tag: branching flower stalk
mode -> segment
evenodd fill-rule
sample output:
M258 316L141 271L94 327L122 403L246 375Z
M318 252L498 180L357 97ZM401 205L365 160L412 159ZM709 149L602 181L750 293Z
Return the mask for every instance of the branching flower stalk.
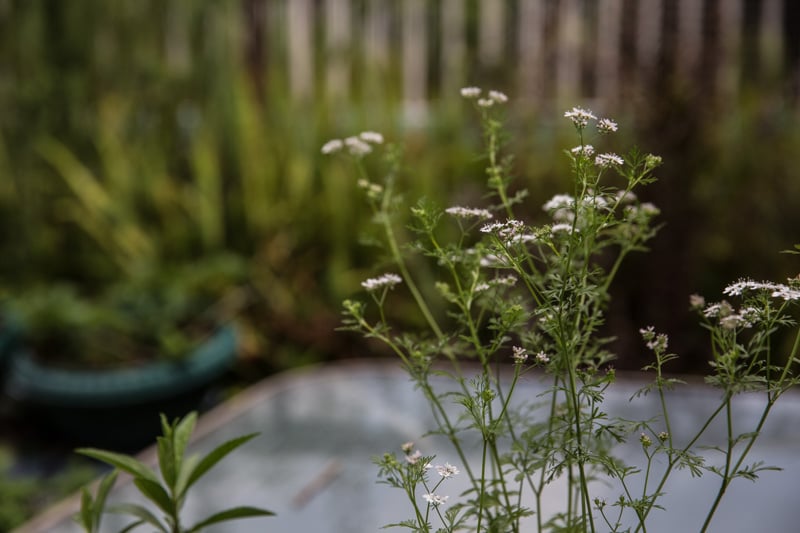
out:
M496 203L481 207L452 206L444 209L424 200L410 208L410 228L417 236L408 248L423 255L440 274L432 291L420 290L404 251L406 243L396 229L404 219L395 190L399 162L396 151L389 150L387 175L381 184L371 181L363 161L384 139L371 131L325 144L324 153L344 152L354 160L392 264L400 274L386 273L362 283L378 312L352 299L344 303L344 327L385 342L401 361L430 404L437 432L449 440L471 487L457 499L440 493L454 469L436 469L444 477L434 484L429 477L433 456L422 459L420 453L404 446L405 463L389 453L378 460L380 480L403 490L412 507L413 517L396 525L419 531L576 531L647 531L647 521L662 495L668 492L671 473L687 468L695 476L710 472L722 479L703 526L705 531L732 480L739 478L754 479L770 466L744 463L777 399L797 381L792 372L800 345L799 335L789 355L776 361L770 340L777 330L795 326L790 312L800 298L800 280L782 284L742 280L726 288L725 295L743 300L738 309L726 301L708 305L697 295L691 299L710 334L712 350L710 384L721 391L720 402L692 437L683 442L673 434L667 393L682 382L666 375L665 366L677 356L668 352L668 337L648 327L640 332L655 361L644 369L655 377L630 400L651 392L658 394L660 417L635 423L606 413L603 399L615 380L607 339L600 336L612 284L626 256L644 250L658 229L653 225L659 209L637 198L638 189L654 181L653 173L662 159L632 149L624 157L589 144L595 129L600 143L612 142L617 123L578 106L563 114L574 126L578 144L565 152L572 165L572 194L557 194L543 205L544 222L523 207L526 191L513 191L509 158L502 155L504 133L500 116L507 98L503 93L470 87L460 91L476 108L483 130L488 196ZM427 332L399 332L386 310L404 284L427 324ZM734 397L755 390L766 394L766 408L752 432L736 433ZM724 417L727 436L724 446L715 449L723 461L713 465L695 451L719 417ZM521 379L541 379L548 383L547 393L534 400L516 395ZM628 465L615 455L618 446L638 442L642 467ZM546 509L544 496L557 480L564 483L563 509ZM610 504L595 494L604 486L613 486L620 496ZM667 465L657 475L655 462ZM444 317L431 311L445 307Z

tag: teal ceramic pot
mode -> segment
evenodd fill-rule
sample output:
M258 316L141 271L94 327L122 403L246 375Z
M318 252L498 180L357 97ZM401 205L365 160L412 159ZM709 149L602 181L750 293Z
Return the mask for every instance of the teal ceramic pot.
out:
M102 447L128 451L138 449L152 443L160 431L159 413L163 413L172 418L197 408L209 386L231 366L236 356L237 341L234 329L229 326L220 329L192 353L178 361L161 361L134 368L103 370L68 370L49 367L35 361L29 352L16 349L8 365L5 387L6 393L26 411L29 420L56 432L76 445Z

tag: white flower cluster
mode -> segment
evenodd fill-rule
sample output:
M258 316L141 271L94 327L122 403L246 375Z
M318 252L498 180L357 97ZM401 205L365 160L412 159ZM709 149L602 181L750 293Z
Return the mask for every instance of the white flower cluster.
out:
M480 229L481 232L494 234L505 241L511 241L515 236L519 235L524 227L524 224L521 220L509 219L505 222L497 222L484 225Z
M392 288L396 285L402 282L402 278L396 274L391 273L387 273L375 278L369 278L361 283L362 287L368 291L372 292L384 288Z
M630 205L625 207L625 212L629 219L634 219L640 217L648 218L656 216L660 213L660 209L654 204L650 202L644 202L638 205Z
M507 95L505 93L495 90L490 90L486 98L479 98L482 92L481 88L475 87L465 87L460 90L461 96L468 99L477 99L477 105L486 108L491 107L496 104L502 104L507 103L508 99Z
M575 156L581 155L587 158L591 157L595 152L593 145L585 145L577 146L569 150Z
M513 286L517 283L518 279L512 275L507 275L509 276L498 277L488 281L479 283L476 285L474 290L477 292L482 292L490 289L494 287L498 287L502 286L509 287Z
M580 107L573 107L572 109L565 112L563 117L569 118L578 129L583 129L588 126L590 120L598 121L596 125L598 132L604 134L618 131L618 125L615 121L608 118L604 118L598 119L596 115L590 110L584 109Z
M582 129L588 125L589 120L596 120L597 118L592 112L591 110L587 110L579 107L573 107L572 109L565 112L563 117L571 119L575 126Z
M620 166L624 164L623 158L616 154L612 153L604 153L602 154L598 154L595 159L595 165L596 165L602 168L608 168L614 166Z
M668 346L668 336L662 333L658 334L655 333L653 326L647 326L649 327L640 329L639 331L646 344L649 349L659 353L665 352Z
M445 465L437 465L435 468L438 474L442 477L446 479L454 476L459 474L460 472L458 468L448 463L443 464Z
M570 234L574 231L575 233L579 232L579 229L571 224L567 223L557 223L550 226L550 231L552 235L559 233L566 233Z
M350 154L359 157L369 154L372 150L372 145L384 144L384 139L382 134L372 131L365 131L356 136L351 136L344 139L333 139L325 143L321 149L322 153L328 155L338 152L346 148Z
M770 296L776 298L780 298L786 301L800 300L800 290L791 287L787 285L770 282L757 282L752 280L742 279L728 286L723 290L723 294L730 296L740 296L747 292L755 292L762 291L769 292Z
M556 211L560 209L567 208L572 209L575 205L575 200L572 196L565 194L557 194L554 196L543 205L543 210L548 212L552 212Z
M439 495L432 493L423 494L423 498L431 505L438 506L444 504L449 498L449 496L444 495Z
M721 326L726 329L747 328L752 327L754 323L760 319L762 314L757 308L750 306L744 306L737 312L731 304L725 300L711 304L703 309L703 315L707 318L717 318ZM700 303L698 299L697 303Z
M613 120L606 118L602 118L597 123L597 130L601 133L610 133L618 131L618 124Z
M487 209L472 208L457 206L446 208L445 212L453 216L460 218L478 218L484 220L493 218L493 216Z
M527 360L528 356L527 352L524 348L517 346L512 346L512 358L516 364L523 364Z

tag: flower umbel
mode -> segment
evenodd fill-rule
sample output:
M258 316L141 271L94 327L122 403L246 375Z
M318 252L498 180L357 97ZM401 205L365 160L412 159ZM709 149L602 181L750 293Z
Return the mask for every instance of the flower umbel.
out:
M577 128L582 129L588 125L589 120L596 120L597 117L589 110L578 107L573 107L572 109L565 112L563 117L571 119L573 123Z
M387 273L375 278L369 278L361 283L362 287L371 292L386 288L392 288L396 285L402 282L402 278L396 274L392 273Z
M445 465L437 465L435 468L438 474L443 478L449 478L459 474L458 468L448 463L443 464Z
M432 493L423 494L423 498L430 504L434 506L438 506L446 503L450 496L443 495L439 495Z

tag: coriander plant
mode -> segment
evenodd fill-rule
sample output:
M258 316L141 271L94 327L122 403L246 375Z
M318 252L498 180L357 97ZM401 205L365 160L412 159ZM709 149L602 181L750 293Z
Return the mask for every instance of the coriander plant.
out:
M402 490L412 506L411 518L394 525L417 531L519 532L523 531L645 531L674 470L687 469L695 476L713 474L719 478L718 492L700 529L706 531L727 488L737 478L753 479L770 466L745 461L777 399L798 381L792 372L800 340L800 330L789 354L776 352L773 333L795 325L789 310L800 300L800 280L782 284L741 280L723 292L738 301L707 304L699 295L691 299L710 335L713 358L707 382L720 390L719 403L690 439L679 441L672 433L667 391L682 382L667 376L666 365L677 356L669 352L667 336L645 326L640 332L653 360L646 368L653 380L636 395L657 394L661 412L657 418L633 422L610 415L604 408L604 396L615 381L608 338L601 335L611 286L623 261L633 252L646 251L646 243L656 235L657 207L639 200L635 191L651 182L662 158L631 149L624 157L595 147L617 131L618 123L576 106L563 115L575 127L576 145L564 153L571 163L572 190L544 203L545 223L537 223L523 207L525 192L512 192L509 158L502 156L503 131L500 113L507 99L503 93L471 87L460 91L481 116L489 203L481 207L454 206L443 209L423 200L410 209L412 242L403 241L401 199L396 190L399 160L396 150L387 150L385 179L371 180L363 160L383 145L383 137L373 131L324 144L323 153L341 153L353 160L394 271L363 281L369 301L344 301L344 327L383 342L394 352L429 403L439 433L447 438L461 463L437 465L406 442L401 458L391 452L376 460L381 481ZM388 312L393 288L406 287L426 326L419 331L399 331ZM767 399L757 425L743 432L733 427L733 397L750 391ZM712 464L697 449L712 422L727 427L727 441L712 449L720 458ZM426 255L436 267L435 290L419 285L409 255ZM515 389L522 377L547 380L549 390L544 398L515 398ZM614 453L619 444L633 442L641 454L639 466L629 465ZM469 488L459 496L445 495L447 479L457 475L467 477ZM547 490L562 490L563 507L558 512L545 511L543 495ZM619 498L609 503L593 494L599 484L614 486ZM475 456L467 449L474 440L479 443ZM432 311L445 306L446 315Z

